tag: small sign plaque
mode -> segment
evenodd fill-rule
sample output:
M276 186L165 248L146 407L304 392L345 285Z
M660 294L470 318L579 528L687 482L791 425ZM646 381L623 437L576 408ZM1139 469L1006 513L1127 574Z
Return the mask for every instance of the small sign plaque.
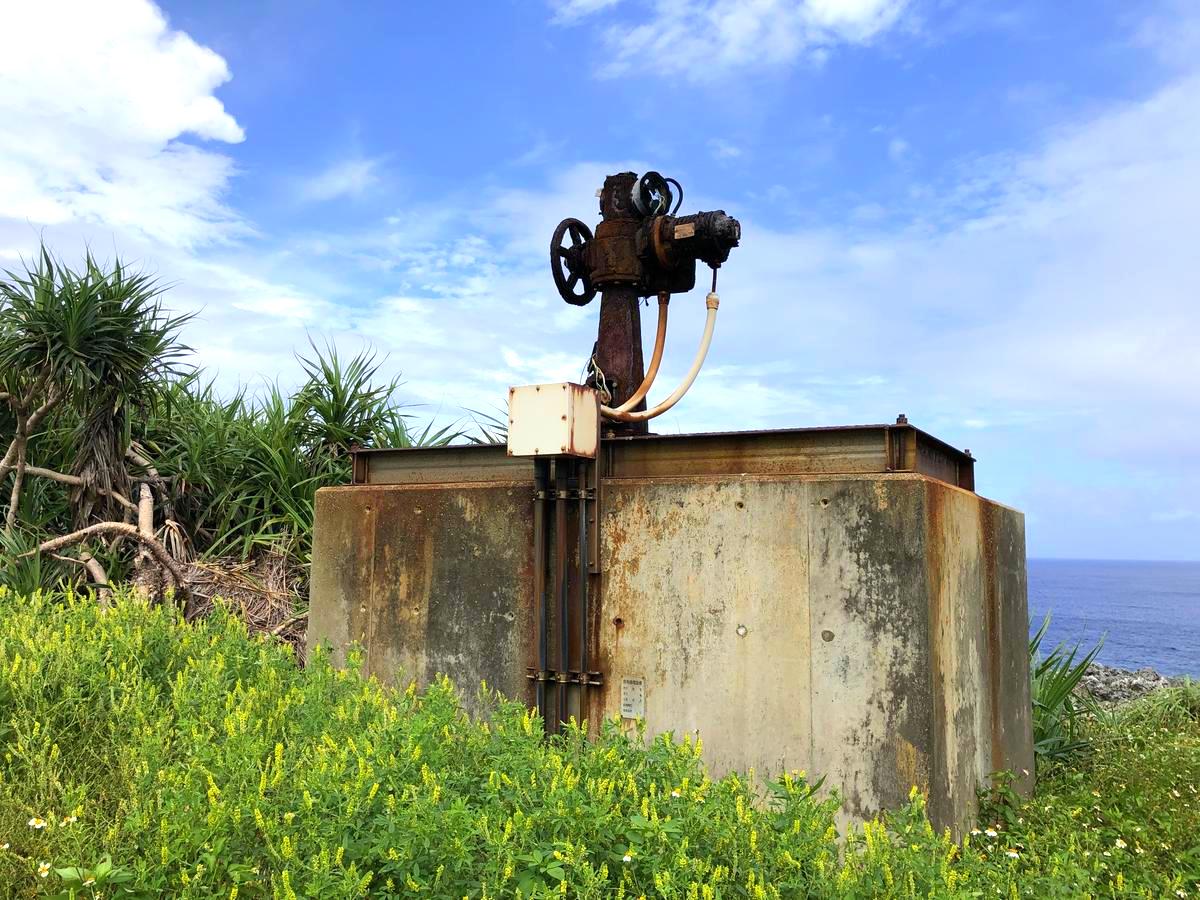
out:
M683 223L675 226L674 231L674 238L678 240L694 237L695 231L695 227L694 223Z
M636 719L645 717L645 683L643 678L637 677L623 677L621 681L621 714L622 718Z

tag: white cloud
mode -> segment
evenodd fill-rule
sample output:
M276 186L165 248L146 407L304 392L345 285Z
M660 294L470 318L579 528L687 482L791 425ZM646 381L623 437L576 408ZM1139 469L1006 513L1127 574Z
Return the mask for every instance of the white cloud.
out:
M104 3L47 1L6 6L0 46L0 256L10 268L31 255L41 240L71 264L77 262L86 245L102 258L119 254L126 263L147 268L171 288L166 301L172 308L199 314L183 335L203 363L229 383L261 375L273 378L293 367L292 348L304 345L305 329L335 330L341 322L329 300L270 273L273 254L258 245L252 253L243 251L241 241L259 236L222 198L236 170L232 159L215 147L243 140L243 130L213 92L231 77L224 59L183 33L171 29L159 9L145 0L114 0Z
M598 71L607 78L621 75L633 68L651 67L695 81L707 81L736 68L786 65L806 56L817 65L824 61L830 50L838 45L868 43L898 22L909 0L653 0L649 17L608 26L604 33L607 61ZM593 0L574 0L570 16L557 15L560 21L577 21L592 12L612 4Z
M741 148L724 139L718 138L714 138L709 140L708 145L713 157L718 160L724 160L736 158L741 156L743 152Z
M617 5L621 0L550 0L550 4L554 11L553 21L562 24L569 23L586 16Z
M243 130L211 92L231 77L223 58L170 28L157 8L143 0L116 0L107 4L48 2L16 4L7 9L0 33L0 216L38 224L90 223L130 229L180 247L223 239L245 230L238 217L222 204L221 195L233 171L228 157L180 140L185 136L223 142L241 142Z
M358 197L381 182L379 171L381 160L356 157L337 162L316 175L304 180L300 186L300 192L302 199L313 202L323 202L343 197Z
M1166 523L1178 523L1196 519L1200 519L1200 514L1193 510L1183 509L1176 509L1172 510L1157 512L1151 514L1151 520L1155 522Z
M899 163L903 161L908 157L910 150L910 144L905 140L899 137L890 139L887 150L889 158L894 162Z

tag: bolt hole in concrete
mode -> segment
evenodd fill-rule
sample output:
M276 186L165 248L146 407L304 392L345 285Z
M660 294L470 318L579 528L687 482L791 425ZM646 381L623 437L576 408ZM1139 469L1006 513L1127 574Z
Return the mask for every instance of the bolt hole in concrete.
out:
M824 508L828 506L830 502L827 498L821 498L820 503L821 507Z
M834 638L834 633L829 630L823 630L821 633L822 640L826 642L831 642Z
M613 625L618 629L624 628L624 622L621 617L617 617L613 619Z
M739 624L736 629L736 633L737 633L739 637L744 637L748 634L748 630L746 626L742 624Z
M735 507L740 510L745 508L745 504L742 500L735 501Z

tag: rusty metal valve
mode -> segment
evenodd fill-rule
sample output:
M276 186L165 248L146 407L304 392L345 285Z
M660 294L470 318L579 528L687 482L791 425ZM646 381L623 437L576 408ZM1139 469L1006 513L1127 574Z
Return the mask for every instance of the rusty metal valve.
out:
M670 295L688 292L695 286L697 261L713 268L713 292L709 298L715 298L715 274L741 240L740 222L720 209L678 217L684 191L679 182L653 171L640 175L628 171L608 176L599 194L601 220L593 232L580 219L568 218L559 223L552 237L550 255L555 286L565 301L573 305L587 305L599 291L602 296L597 342L588 364L588 383L605 398L605 418L618 420L610 429L617 434L646 432L645 395L654 374L647 379L642 354L639 299L653 295L660 297L660 335L665 322L665 301ZM709 303L710 320L716 304Z
M666 178L654 171L640 177L630 172L608 177L601 192L601 221L594 236L586 224L575 218L564 219L555 230L551 242L551 263L555 284L563 300L574 305L585 305L593 299L596 289L611 285L632 286L639 296L687 292L695 286L695 265L697 260L717 269L740 240L740 223L721 209L679 217L667 212L675 198Z
M555 230L551 242L551 265L555 284L561 296L569 303L576 305L585 305L593 299L596 292L583 259L583 249L593 238L592 232L584 222L574 218L569 218L562 221ZM570 244L565 244L565 239L569 234Z

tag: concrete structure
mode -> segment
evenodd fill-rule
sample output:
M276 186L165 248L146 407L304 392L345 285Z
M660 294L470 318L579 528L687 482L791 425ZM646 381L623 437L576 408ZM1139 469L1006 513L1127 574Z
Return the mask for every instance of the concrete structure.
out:
M605 439L601 451L589 622L590 666L604 674L602 686L574 690L571 709L593 722L622 713L644 715L649 733L700 731L713 774L753 768L761 777L803 768L843 792L848 818L903 804L912 785L927 793L933 821L960 831L973 821L977 789L993 770L1013 770L1022 789L1032 787L1032 763L1023 515L973 494L973 460L906 424L837 429ZM533 462L507 457L503 447L368 452L357 457L355 484L318 493L309 641L364 645L366 670L386 680L427 682L444 671L469 697L480 680L532 705L537 642L532 515Z

